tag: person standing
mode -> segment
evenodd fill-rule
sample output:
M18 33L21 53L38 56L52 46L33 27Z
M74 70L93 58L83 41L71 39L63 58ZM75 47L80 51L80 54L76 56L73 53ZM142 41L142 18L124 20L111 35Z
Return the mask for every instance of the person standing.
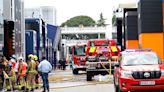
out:
M16 75L11 63L9 63L6 69L6 74L7 72L8 77L10 77L12 85L12 88L15 89L16 87ZM7 81L6 86L7 90L12 91L10 90L11 88L9 81Z
M27 65L24 61L23 63L23 57L19 57L18 60L19 61L18 68L18 81L19 87L18 85L19 89L20 89L24 90L26 85L25 79L26 75Z
M66 66L66 59L64 57L62 60L62 70L65 70Z
M39 78L38 67L39 63L38 58L35 54L33 57L33 58L36 63L36 67L35 68L37 72L36 76L35 77L35 88L38 89L39 87Z
M46 92L46 88L48 92L49 92L49 86L48 75L52 70L52 65L47 61L45 57L42 57L42 60L38 66L38 69L41 74L43 82L43 86L44 88L43 92Z
M35 85L35 77L37 73L36 68L36 62L32 59L35 59L32 57L34 56L30 54L28 57L29 61L28 59L28 63L27 76L27 90L34 91Z
M16 56L14 55L12 55L9 61L12 65L13 70L14 69L16 65Z
M0 55L0 92L3 88L3 86L4 78L3 71L5 71L5 65L3 63L3 55Z

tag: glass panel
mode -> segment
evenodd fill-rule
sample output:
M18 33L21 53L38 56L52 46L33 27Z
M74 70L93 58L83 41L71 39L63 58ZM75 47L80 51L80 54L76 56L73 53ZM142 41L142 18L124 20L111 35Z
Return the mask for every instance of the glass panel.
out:
M4 25L3 21L4 23L3 16L3 0L0 0L0 50L2 50L3 42L3 31L4 29L3 28Z
M127 66L136 65L146 65L159 64L159 59L157 55L153 53L135 53L133 54L129 54L124 56L123 59L123 65L129 65Z
M80 56L85 56L85 47L75 47L74 54Z

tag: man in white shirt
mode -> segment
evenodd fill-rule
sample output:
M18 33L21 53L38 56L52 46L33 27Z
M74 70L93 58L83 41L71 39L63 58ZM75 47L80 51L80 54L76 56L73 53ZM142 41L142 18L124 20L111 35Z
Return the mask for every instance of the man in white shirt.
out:
M40 71L41 73L42 78L43 82L43 86L44 88L43 92L46 92L46 88L48 91L49 92L49 87L48 74L49 73L52 71L52 65L47 61L45 57L42 57L42 60L38 66L39 73Z

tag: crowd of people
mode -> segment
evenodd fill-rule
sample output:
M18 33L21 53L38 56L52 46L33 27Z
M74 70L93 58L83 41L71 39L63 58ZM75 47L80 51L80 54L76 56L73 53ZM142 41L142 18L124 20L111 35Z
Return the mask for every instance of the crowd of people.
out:
M17 57L14 55L9 59L11 60L7 60L5 56L1 55L0 56L0 90L5 90L3 89L9 90L13 89L13 90L17 89L18 90L24 90L28 92L31 91L35 91L33 90L39 88L39 79L40 75L43 81L43 88L44 88L43 92L49 91L48 74L49 73L51 72L52 68L51 64L47 61L45 57L42 57L42 60L39 64L38 57L35 55L30 54L28 57L27 61L22 57L15 58Z

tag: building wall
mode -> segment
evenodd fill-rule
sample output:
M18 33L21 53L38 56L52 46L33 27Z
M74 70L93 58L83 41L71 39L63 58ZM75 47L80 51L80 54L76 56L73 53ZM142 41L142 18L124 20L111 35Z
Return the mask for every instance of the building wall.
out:
M56 25L56 9L53 7L47 6L43 6L41 7L40 8L41 16L44 20L46 22L50 24L52 24Z
M24 40L23 39L19 39L21 38L25 35L24 32L24 26L25 22L24 21L24 17L21 17L24 15L24 11L23 0L15 0L15 4L14 2L15 7L14 11L15 13L15 34L16 32L15 37L15 41L16 39L15 46L15 51L18 55L19 56L24 56L24 51L21 50L23 50L22 47L24 47Z
M38 8L26 8L25 11L25 17L28 18L42 18L45 22L49 24L56 25L56 9L54 7L50 6L42 6Z
M14 21L14 27L15 35L14 33L15 44L14 49L15 47L15 52L16 56L24 56L25 53L24 48L25 45L24 40L25 42L24 37L25 37L24 28L25 23L24 21L24 17L21 16L24 16L24 0L2 0L4 1L3 3L4 7L3 5L4 10L3 12L4 16L4 20L7 20Z
M139 39L139 44L140 48L150 48L158 54L161 59L164 59L164 48L163 25L162 26L163 22L162 7L162 0L140 0L138 6L138 23Z
M21 11L22 11L21 14L22 16L21 17L22 21L21 19L21 26L22 24L21 29L21 33L22 33L21 37L22 41L21 40L22 44L21 50L22 52L22 56L25 57L26 56L25 53L25 23L24 10L24 1L21 0L21 8L22 6Z
M3 0L0 0L0 54L2 54L2 50L3 42L3 29L4 31L3 27L3 23L4 25L3 20Z
M12 5L13 1L12 3L11 0L3 0L3 9L4 19L10 20L14 20L12 18L12 7L13 9Z

